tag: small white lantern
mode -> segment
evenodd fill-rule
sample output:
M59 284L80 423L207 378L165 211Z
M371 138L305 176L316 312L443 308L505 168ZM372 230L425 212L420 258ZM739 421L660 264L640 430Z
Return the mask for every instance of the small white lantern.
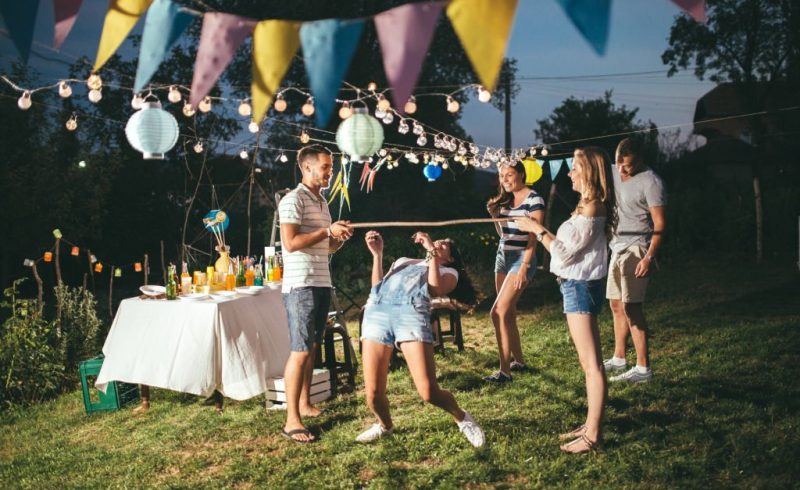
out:
M365 161L378 151L381 147L384 139L384 131L380 122L369 114L365 107L353 108L352 116L342 121L337 129L336 138L337 145L341 151L349 155L352 161Z
M162 109L159 101L147 101L142 104L142 109L133 114L126 126L125 130L127 138L132 147L143 154L143 159L165 159L164 154L173 148L177 141L179 134L178 123L170 113Z

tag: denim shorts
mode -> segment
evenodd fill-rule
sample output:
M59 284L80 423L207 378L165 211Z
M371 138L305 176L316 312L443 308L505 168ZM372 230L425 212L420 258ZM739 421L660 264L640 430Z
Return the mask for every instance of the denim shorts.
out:
M564 313L569 313L598 315L605 300L605 289L606 281L602 279L587 281L563 279L559 278L560 290L563 297Z
M516 273L519 271L523 262L525 250L506 250L498 249L495 262L495 273L499 273L508 274L512 272ZM534 253L531 260L531 265L527 268L526 277L529 283L534 277L537 265L535 253Z
M331 290L327 287L293 287L290 292L282 295L287 314L290 338L290 347L292 352L306 352L311 350L315 344L321 344L328 315L331 299Z
M399 348L399 343L415 341L432 344L434 340L430 320L430 308L426 305L368 303L365 309L362 324L361 340L370 340L382 344Z

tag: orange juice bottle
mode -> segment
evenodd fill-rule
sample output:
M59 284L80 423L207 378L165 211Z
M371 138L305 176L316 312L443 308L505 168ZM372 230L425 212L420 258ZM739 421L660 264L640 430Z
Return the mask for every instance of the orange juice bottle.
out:
M192 290L192 278L188 271L187 263L183 261L182 266L182 272L180 277L181 291L181 295L186 295L191 294Z
M277 282L282 280L282 273L283 265L281 256L278 254L273 258L274 262L273 281Z
M226 290L232 291L235 287L236 278L233 271L233 267L232 262L229 266L229 270L225 278Z
M245 285L249 287L254 285L255 276L255 272L253 267L254 266L250 265L245 272Z

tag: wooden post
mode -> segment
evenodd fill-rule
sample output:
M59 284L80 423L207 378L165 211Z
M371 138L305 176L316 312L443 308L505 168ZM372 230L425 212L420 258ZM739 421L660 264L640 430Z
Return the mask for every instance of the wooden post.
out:
M110 320L113 321L113 290L114 267L110 267L109 272L110 279L109 284L108 307Z
M87 248L88 273L91 280L92 290L93 294L95 291L95 283L93 274L93 270L92 268L93 266L91 258L92 257L91 250Z
M144 285L148 285L148 281L149 263L148 254L144 254L143 271L144 281Z
M31 266L34 277L37 284L38 295L37 298L38 303L37 307L38 313L41 316L43 309L43 282L39 274L37 268L35 260L32 266Z
M60 286L62 283L62 279L60 263L60 244L61 238L56 238L55 249L55 267L57 283Z
M162 284L166 285L167 283L167 273L165 265L164 246L164 242L162 239L160 242L160 255L161 259L162 275L163 280Z
M548 230L552 230L551 226L552 218L552 213L557 193L555 178L551 183L545 214L545 221L544 225ZM542 265L544 271L549 271L549 265L551 257L549 253L544 253Z
M88 280L88 275L85 273L84 272L83 279L83 287L84 291L87 290Z

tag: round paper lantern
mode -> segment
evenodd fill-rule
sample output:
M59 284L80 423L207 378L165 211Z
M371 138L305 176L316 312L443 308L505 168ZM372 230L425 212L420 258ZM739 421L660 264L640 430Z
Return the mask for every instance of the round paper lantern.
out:
M203 219L203 221L205 228L214 232L219 233L228 229L230 221L228 215L224 211L218 210L210 210Z
M381 148L384 138L384 131L380 122L369 114L366 108L359 107L353 109L353 114L341 122L336 132L336 142L340 150L350 156L351 161L366 161Z
M424 166L423 173L426 178L427 178L430 183L438 179L442 174L442 169L439 165L428 164Z
M133 114L127 124L125 130L127 138L132 147L143 154L143 159L164 159L164 154L173 148L177 141L179 133L178 123L172 115L161 108L160 101L147 101L142 104L142 109Z
M531 158L527 158L522 160L523 165L525 169L526 175L525 185L531 185L538 181L541 177L543 173L542 168L538 163L536 159Z

